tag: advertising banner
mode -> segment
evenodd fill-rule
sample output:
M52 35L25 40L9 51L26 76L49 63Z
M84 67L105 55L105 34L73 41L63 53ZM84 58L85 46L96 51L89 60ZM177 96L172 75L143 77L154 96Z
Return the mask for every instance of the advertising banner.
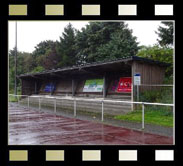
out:
M56 86L52 83L50 83L46 85L44 89L44 92L50 92L54 91L55 87Z
M93 79L91 80L86 80L83 90L83 92L102 92L103 91L103 87L104 81L103 79Z
M124 77L120 78L118 86L117 92L131 92L131 87L132 81L131 77Z

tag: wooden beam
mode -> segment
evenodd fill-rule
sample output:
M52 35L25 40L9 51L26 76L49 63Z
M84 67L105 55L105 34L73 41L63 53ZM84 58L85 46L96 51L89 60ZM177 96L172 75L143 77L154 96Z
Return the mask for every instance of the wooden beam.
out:
M89 69L84 69L82 68L78 70L83 71L86 73L97 75L99 74L95 72L97 71L93 71Z
M72 78L72 98L74 95L74 80Z
M35 94L37 94L37 82L35 80Z
M75 96L77 85L78 83L79 82L73 79L72 80L72 96Z
M50 73L50 75L60 78L64 78L63 77L59 75L54 73Z
M21 94L24 95L25 95L24 90L24 82L23 84L24 80L20 79L21 81Z
M104 75L103 80L104 78L103 91L103 98L107 97L106 96L107 87L106 82L106 75Z
M31 77L36 79L43 80L45 80L39 76L34 76L32 75Z

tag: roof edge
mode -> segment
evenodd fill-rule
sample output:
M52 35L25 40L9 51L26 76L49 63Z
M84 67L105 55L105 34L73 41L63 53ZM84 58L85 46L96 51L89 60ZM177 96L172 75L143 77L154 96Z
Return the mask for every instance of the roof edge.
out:
M124 57L122 58L109 61L106 60L102 61L95 62L91 63L88 63L80 65L75 65L70 67L58 68L59 69L46 70L42 72L32 73L22 74L17 77L19 78L31 76L35 76L38 75L46 74L59 72L71 70L75 70L83 68L91 67L110 64L116 63L119 62L117 63L128 61L141 61L153 64L158 64L156 65L164 66L166 67L170 65L170 64L158 61L152 60L151 59L137 56L127 56L129 57Z

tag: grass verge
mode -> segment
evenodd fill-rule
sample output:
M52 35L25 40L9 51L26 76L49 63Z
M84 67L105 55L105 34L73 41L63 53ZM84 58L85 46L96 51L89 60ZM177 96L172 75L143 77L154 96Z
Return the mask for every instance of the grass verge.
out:
M145 111L145 124L152 124L162 126L169 127L173 127L173 116L171 112L162 110L149 110ZM124 115L118 115L114 117L115 119L127 121L136 122L140 122L141 124L142 120L142 111L140 110L136 110L138 111L134 111Z
M9 95L9 102L18 102L18 101L17 97Z

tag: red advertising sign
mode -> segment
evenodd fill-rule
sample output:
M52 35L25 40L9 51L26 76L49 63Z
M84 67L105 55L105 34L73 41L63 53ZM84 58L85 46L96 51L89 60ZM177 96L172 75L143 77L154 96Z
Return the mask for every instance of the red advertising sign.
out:
M117 91L120 92L131 92L131 87L132 81L131 77L124 77L120 78L120 81L119 82Z

